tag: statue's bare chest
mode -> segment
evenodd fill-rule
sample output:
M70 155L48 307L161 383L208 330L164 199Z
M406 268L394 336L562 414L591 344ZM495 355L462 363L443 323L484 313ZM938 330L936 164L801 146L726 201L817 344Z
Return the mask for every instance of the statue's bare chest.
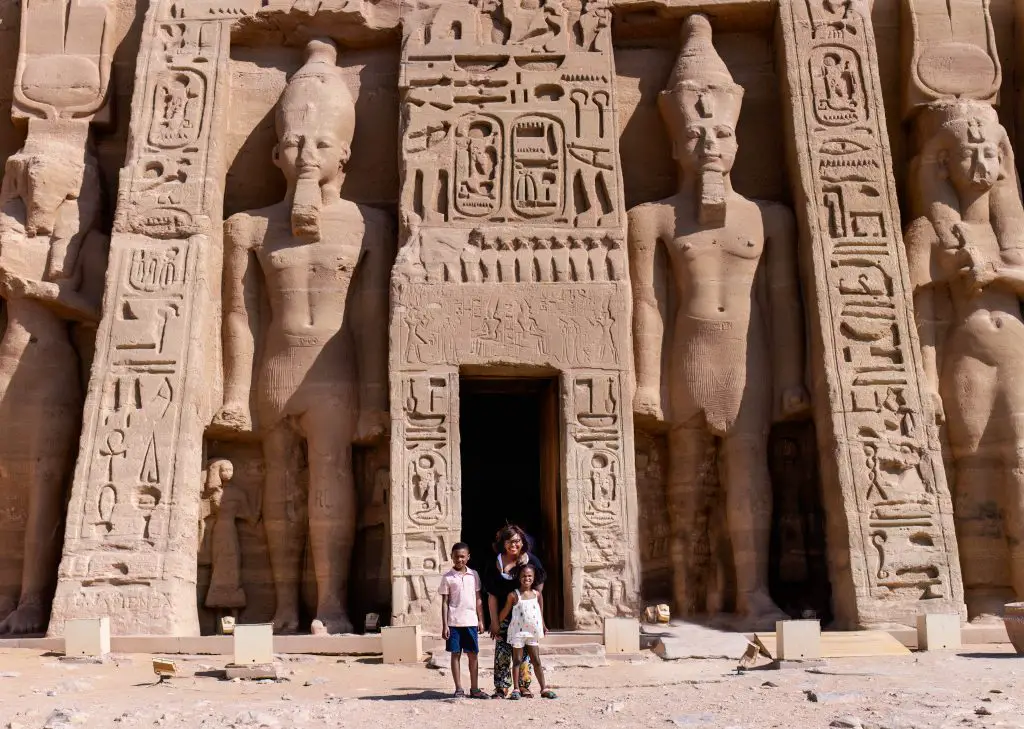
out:
M363 232L362 226L324 224L320 240L302 240L292 236L289 225L272 226L258 253L266 277L288 280L298 277L304 278L311 283L318 280L349 280L354 272L362 250ZM279 231L273 229L280 227Z
M672 240L670 247L673 259L680 263L691 265L700 265L739 259L749 261L756 264L763 252L765 242L762 228L753 226L749 229L727 228L701 231L679 235Z

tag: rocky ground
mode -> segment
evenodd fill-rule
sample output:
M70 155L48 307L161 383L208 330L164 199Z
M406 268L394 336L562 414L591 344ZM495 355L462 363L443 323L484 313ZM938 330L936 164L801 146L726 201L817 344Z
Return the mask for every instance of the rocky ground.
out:
M532 726L588 727L693 727L699 729L794 727L925 729L1002 727L1024 729L1024 658L1014 655L1009 646L973 646L954 653L922 653L894 658L826 660L823 664L796 669L736 671L737 661L718 659L663 661L648 652L638 659L589 668L555 667L549 679L559 692L558 700L491 701L453 700L448 672L417 665L385 666L377 659L298 656L282 657L283 680L272 682L226 681L221 675L227 656L174 656L180 675L166 684L154 685L150 655L115 656L104 665L72 663L37 651L0 648L0 729L35 729L164 727L213 729L357 727L371 729Z

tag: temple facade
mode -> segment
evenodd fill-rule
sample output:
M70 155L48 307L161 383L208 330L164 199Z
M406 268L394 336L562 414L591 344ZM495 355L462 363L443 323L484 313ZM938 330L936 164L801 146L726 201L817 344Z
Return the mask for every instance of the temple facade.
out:
M1015 372L1024 358L1024 214L1013 147L1024 100L1013 83L1024 2L1008 0L213 0L0 0L0 546L0 635L61 634L67 619L108 616L115 635L213 634L224 616L290 633L338 634L361 630L368 614L388 624L440 625L438 586L456 542L468 543L476 570L491 567L498 528L517 523L545 567L544 607L549 627L578 631L670 601L675 615L738 629L762 628L786 617L817 617L837 629L910 625L926 611L984 622L1024 595L1024 388Z

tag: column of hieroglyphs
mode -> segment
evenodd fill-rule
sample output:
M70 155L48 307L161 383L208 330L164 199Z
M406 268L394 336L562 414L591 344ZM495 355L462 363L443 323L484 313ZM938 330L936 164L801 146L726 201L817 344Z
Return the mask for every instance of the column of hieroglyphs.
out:
M112 39L112 4L102 0L42 0L22 5L20 45L14 90L13 116L17 123L27 124L27 138L22 149L7 160L0 198L0 296L4 301L6 321L0 346L0 417L5 433L0 445L0 634L40 633L46 629L56 578L67 489L71 476L82 408L82 378L99 314L108 241L99 231L103 213L102 188L90 133L90 121L108 118Z
M230 20L246 11L209 2L184 3L162 0L152 3L146 14L132 107L131 142L121 175L104 302L93 371L86 399L82 437L68 515L65 544L49 632L59 636L67 619L109 615L114 634L194 634L198 632L195 588L203 429L217 403L219 389L219 288L221 265L221 225L224 170L222 134L229 79L226 72Z
M916 155L911 164L909 183L912 216L905 236L929 393L945 418L944 431L952 460L949 472L969 617L1000 615L1004 603L1024 597L1024 389L1017 375L1024 352L1024 328L1019 303L1024 290L1024 217L1012 147L992 105L998 101L1001 73L987 0L961 0L948 6L904 0L904 117L912 122Z
M927 390L911 306L908 267L902 242L870 15L867 2L827 3L796 0L779 5L792 174L803 241L812 325L813 382L824 486L829 510L829 549L834 602L838 623L848 626L911 621L918 612L963 612L963 592L949 496L944 477L932 404L925 401Z
M564 3L460 2L423 2L403 17L401 248L392 279L391 402L393 419L392 506L393 611L400 622L435 614L431 599L451 545L461 529L457 386L459 365L522 365L561 372L565 451L563 512L567 517L571 590L566 596L569 620L633 612L638 598L635 484L627 373L630 367L629 309L608 0Z

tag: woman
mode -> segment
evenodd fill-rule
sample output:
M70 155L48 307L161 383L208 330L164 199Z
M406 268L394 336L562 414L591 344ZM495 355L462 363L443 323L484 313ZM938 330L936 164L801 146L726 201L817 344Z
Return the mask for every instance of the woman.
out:
M540 595L540 604L543 609L543 598L542 593L544 578L543 566L540 561L530 550L529 540L522 529L514 525L507 525L498 531L494 544L496 559L485 571L484 584L488 596L489 624L490 636L496 640L494 662L494 698L506 698L509 689L512 685L512 662L513 650L508 639L509 618L499 622L499 609L505 605L509 594L516 589L517 568L529 564L533 566L537 575L534 588ZM532 697L529 688L531 682L529 658L522 663L520 678L521 696Z

